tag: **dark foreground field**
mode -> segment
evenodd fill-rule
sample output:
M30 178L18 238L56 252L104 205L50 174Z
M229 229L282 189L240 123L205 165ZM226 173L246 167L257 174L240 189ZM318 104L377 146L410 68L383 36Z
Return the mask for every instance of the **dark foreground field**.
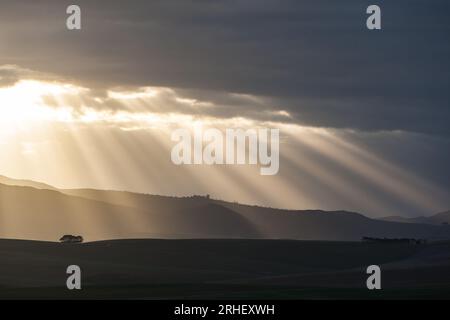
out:
M385 299L400 298L412 299L419 298L433 298L450 299L450 242L434 243L423 245L393 244L376 244L352 242L291 241L285 240L120 240L96 242L81 244L64 244L45 242L13 240L0 240L0 298L82 298L95 299L112 298L141 299L219 299L223 298L242 299L332 299L367 298ZM366 266L376 264L382 267L382 290L374 292L366 289ZM82 268L82 291L69 291L66 287L66 267L73 264L78 265Z

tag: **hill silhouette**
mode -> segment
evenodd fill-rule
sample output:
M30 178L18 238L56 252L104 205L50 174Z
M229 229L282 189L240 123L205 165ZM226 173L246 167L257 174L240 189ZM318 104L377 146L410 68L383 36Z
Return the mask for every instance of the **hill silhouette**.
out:
M35 188L40 189L57 190L57 188L47 184L30 180L20 179L15 179L0 175L0 184L15 186L26 186Z
M408 218L399 216L390 216L381 218L380 220L387 221L395 222L410 223L417 223L430 224L435 225L450 224L450 211L446 211L446 212L437 213L437 214L430 216L424 216L412 218Z
M369 218L361 214L347 211L297 210L287 210L246 205L217 200L213 200L202 197L187 197L181 198L131 193L130 192L84 189L74 189L72 190L63 190L65 193L95 200L99 200L116 204L144 210L150 208L154 210L172 211L187 210L199 210L206 203L213 203L231 210L239 214L252 224L263 238L278 239L323 240L346 240L351 241L360 240L363 236L372 235L373 237L443 239L448 239L450 228L417 224L409 225L402 223L381 221Z
M55 241L65 234L81 234L87 241L122 238L164 238L169 239L202 238L294 239L301 240L340 240L359 241L363 236L378 237L444 239L450 239L450 227L424 224L412 224L375 220L356 213L341 211L330 212L315 210L284 210L245 205L210 199L200 196L180 198L139 194L128 192L81 189L77 190L49 190L0 184L0 238L13 238Z

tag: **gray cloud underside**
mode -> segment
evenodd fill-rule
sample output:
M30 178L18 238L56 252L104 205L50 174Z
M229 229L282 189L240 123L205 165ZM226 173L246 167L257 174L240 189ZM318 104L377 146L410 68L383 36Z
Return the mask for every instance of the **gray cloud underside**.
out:
M177 88L187 96L213 102L219 100L224 108L201 109L204 113L225 117L239 115L255 117L278 110L287 110L294 119L280 119L308 125L367 130L401 130L449 135L450 131L450 74L450 45L448 38L450 27L450 3L444 0L376 1L382 7L383 31L370 32L365 27L365 10L371 2L355 0L337 1L266 1L262 0L234 1L133 1L125 5L123 1L77 1L83 12L83 31L71 32L65 29L65 8L72 2L55 0L31 1L3 1L0 5L0 43L0 64L14 64L37 71L54 74L100 91L109 87L128 87L159 86ZM264 103L244 102L227 93L239 93L265 97ZM14 80L11 75L0 78L0 85L6 85Z

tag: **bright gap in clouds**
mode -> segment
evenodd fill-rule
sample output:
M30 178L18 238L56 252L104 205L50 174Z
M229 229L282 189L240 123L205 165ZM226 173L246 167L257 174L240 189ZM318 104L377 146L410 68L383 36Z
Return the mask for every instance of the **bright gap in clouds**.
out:
M158 114L142 111L132 111L133 101L154 98L158 92L158 88L135 92L126 92L112 91L108 92L108 99L118 102L132 110L111 110L107 108L96 108L90 104L98 105L107 104L103 99L89 96L89 89L84 88L69 84L56 82L47 82L35 80L22 80L11 86L0 88L0 118L1 130L10 134L23 130L28 132L34 126L50 125L57 123L79 123L83 124L102 123L113 123L119 126L124 125L123 129L143 128L147 125L153 125L171 122L177 123L182 120L182 116Z
M37 123L45 121L62 121L68 119L68 110L61 106L61 108L54 108L47 106L44 100L47 97L52 97L59 100L66 95L76 95L83 89L69 85L43 82L31 80L23 80L10 87L0 88L0 121L3 129L13 129L27 126L33 123Z
M57 124L102 124L111 125L126 131L156 128L165 129L174 126L183 126L183 124L200 123L207 125L222 127L247 126L254 125L254 121L244 118L221 119L201 114L191 114L176 110L173 106L168 112L164 111L166 105L179 104L181 108L188 104L196 113L195 106L214 107L212 103L199 101L179 96L173 89L156 87L140 89L133 91L108 90L105 97L97 97L91 94L89 89L61 82L49 82L34 80L22 80L11 86L0 88L0 117L1 131L13 135L19 131L30 131L35 126L41 126ZM158 110L152 112L151 107Z

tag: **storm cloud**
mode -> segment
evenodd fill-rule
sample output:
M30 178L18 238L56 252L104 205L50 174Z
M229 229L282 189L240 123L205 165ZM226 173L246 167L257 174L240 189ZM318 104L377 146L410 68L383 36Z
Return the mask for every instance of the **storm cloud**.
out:
M366 30L366 9L370 1L267 1L263 0L233 1L133 1L125 6L122 1L76 1L82 10L82 31L70 31L65 28L66 8L72 2L48 0L30 2L20 0L1 2L0 64L13 64L36 71L50 73L87 87L102 90L115 87L134 88L153 86L174 88L205 101L228 100L227 109L215 110L213 115L226 117L238 114L255 118L260 110L266 113L284 111L291 116L279 120L314 126L357 129L364 131L397 130L446 135L450 133L449 87L450 45L448 41L450 5L447 1L377 1L382 10L382 31ZM265 103L246 103L228 98L237 95L259 96ZM10 82L11 78L1 79L1 85Z

